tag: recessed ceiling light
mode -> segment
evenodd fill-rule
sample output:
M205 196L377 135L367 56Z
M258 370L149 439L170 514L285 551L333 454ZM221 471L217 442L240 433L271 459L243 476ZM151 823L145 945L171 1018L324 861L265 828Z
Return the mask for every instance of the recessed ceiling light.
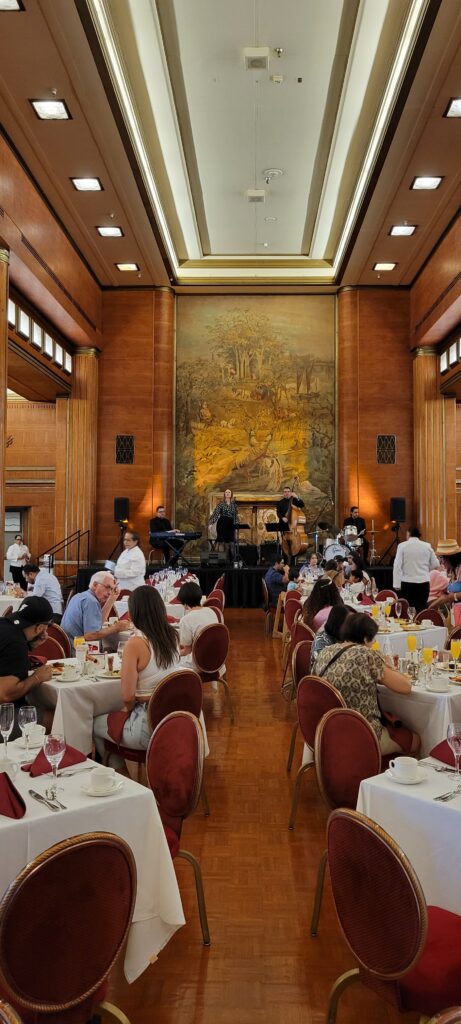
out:
M99 234L103 237L122 237L124 234L120 226L97 226L97 230Z
M461 117L461 98L452 98L449 103L447 108L445 111L443 116L449 118L454 118Z
M437 189L443 180L441 176L418 176L414 178L410 188L414 190L433 190Z
M115 265L119 271L124 272L136 272L140 269L137 263L116 263Z
M377 262L373 267L373 271L385 272L394 270L397 264L393 262Z
M22 0L0 0L0 11L24 11L25 9L24 5Z
M99 178L81 177L83 178L72 178L70 179L75 189L79 191L99 191L103 190L102 184Z
M398 225L393 225L389 233L392 236L410 236L414 233L416 229L416 225L402 224Z
M71 114L64 100L35 100L29 100L38 118L44 120L66 120L71 119Z
M263 219L268 223L277 222L278 218L274 216L268 216Z

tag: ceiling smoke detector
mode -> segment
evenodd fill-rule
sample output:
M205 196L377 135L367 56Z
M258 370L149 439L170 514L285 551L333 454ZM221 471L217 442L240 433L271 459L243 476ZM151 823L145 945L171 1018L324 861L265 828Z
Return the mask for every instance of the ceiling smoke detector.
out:
M245 193L248 202L253 203L264 203L265 199L266 193L264 189L247 189Z
M262 176L268 186L271 182L271 181L283 175L283 170L279 168L268 168L262 171Z
M267 70L269 65L269 47L245 47L243 52L244 56L245 66L247 70Z

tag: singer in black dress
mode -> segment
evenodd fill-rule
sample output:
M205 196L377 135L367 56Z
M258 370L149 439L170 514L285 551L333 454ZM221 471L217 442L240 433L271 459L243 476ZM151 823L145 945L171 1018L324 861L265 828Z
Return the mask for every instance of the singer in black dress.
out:
M235 525L238 521L237 506L230 489L226 489L224 493L223 499L215 508L209 518L209 525L216 523L217 531L217 543L233 543L235 538Z

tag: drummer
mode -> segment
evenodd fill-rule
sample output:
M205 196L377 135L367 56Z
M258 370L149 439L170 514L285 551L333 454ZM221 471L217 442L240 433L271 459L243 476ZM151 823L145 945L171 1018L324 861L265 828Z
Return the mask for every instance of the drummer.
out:
M368 559L369 543L366 537L367 528L365 520L359 514L359 507L355 505L350 507L350 515L344 519L343 529L346 533L345 541L350 548L363 547L363 562L367 565ZM347 528L351 531L350 534Z

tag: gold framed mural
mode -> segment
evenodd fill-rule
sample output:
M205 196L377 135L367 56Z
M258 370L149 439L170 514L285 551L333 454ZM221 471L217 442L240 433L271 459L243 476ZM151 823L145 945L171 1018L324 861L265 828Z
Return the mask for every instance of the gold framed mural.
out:
M305 503L308 526L319 518L334 520L335 442L335 305L334 296L178 296L177 301L176 352L177 362L176 395L176 525L185 530L201 529L206 539L208 518L218 493L229 487L247 508L256 494L263 504L277 500L284 486L291 484ZM254 521L255 533L262 539L263 523Z

